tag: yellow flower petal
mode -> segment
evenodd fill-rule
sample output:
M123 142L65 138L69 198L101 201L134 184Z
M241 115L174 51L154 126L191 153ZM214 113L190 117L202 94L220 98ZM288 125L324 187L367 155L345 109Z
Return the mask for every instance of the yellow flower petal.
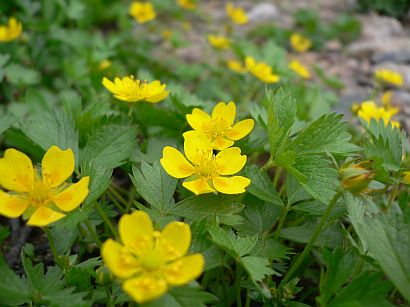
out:
M163 156L160 160L160 162L163 167L168 174L176 178L185 178L190 176L196 172L194 168L179 151L172 147L166 146L163 150Z
M161 101L166 98L169 94L169 91L164 91L160 93L147 98L146 100L147 102L156 103Z
M252 119L246 119L239 122L232 127L232 129L228 130L226 135L229 139L234 140L238 140L244 137L249 134L252 130L254 126L254 120Z
M189 225L185 223L176 221L170 223L161 231L161 235L159 241L159 247L161 255L165 261L171 261L181 257L185 255L189 249L191 242L191 231Z
M109 270L116 276L120 278L128 278L139 272L141 270L141 266L135 257L125 248L121 244L111 239L106 240L102 246L101 253L104 263L108 266Z
M205 179L203 178L201 178L196 180L190 181L184 181L182 185L187 189L191 191L197 195L202 194L213 192L215 192L215 190L209 186L209 185Z
M229 194L237 194L245 192L245 188L249 185L251 181L248 178L240 176L234 176L229 178L225 177L216 177L212 178L213 184L216 190L222 193Z
M192 112L192 114L188 114L187 113L186 118L190 126L195 130L203 132L209 129L210 121L211 123L211 118L208 113L207 113L200 109L196 108L194 108Z
M27 225L34 226L40 226L38 227L46 226L61 219L66 216L65 215L65 214L58 212L44 206L41 206L33 213L27 223Z
M185 155L193 164L199 165L201 161L199 160L207 159L211 159L213 152L212 146L206 135L200 132L196 131L189 131L182 134L185 140L184 145L184 149Z
M168 284L177 286L186 284L197 278L202 274L204 267L205 262L203 256L200 254L194 254L192 255L186 256L172 263L167 265L164 269L164 274Z
M42 160L42 175L43 181L53 188L61 184L69 178L73 174L75 164L74 159L74 155L71 149L62 150L58 147L54 145L55 146L51 146L45 154Z
M142 211L135 211L130 214L126 214L121 217L118 227L121 240L124 245L130 247L139 255L144 255L148 251L152 249L153 241L153 236L154 230L152 222L148 214Z
M243 168L246 163L247 158L246 155L241 155L241 149L237 147L233 147L222 150L215 156L215 161L218 172L221 175L230 175L234 174L238 172Z
M223 122L227 129L229 127L233 124L236 114L236 107L234 102L228 102L230 103L226 104L223 102L219 102L214 108L212 112L212 119L214 120L223 119Z
M89 191L88 187L90 178L87 176L84 177L78 182L69 186L69 187L56 195L53 198L54 203L62 210L67 212L72 210L78 207L88 195Z
M212 143L213 147L217 150L222 150L227 148L233 145L234 143L234 141L221 137L217 137Z
M0 158L0 185L6 189L17 192L26 192L30 190L34 182L34 169L31 161L29 157L23 153L15 149L8 149L5 151L4 158Z
M27 198L17 195L11 195L0 190L0 214L9 218L16 218L23 214L24 212L27 208L29 204L29 202Z
M103 86L107 89L112 93L116 92L116 85L111 81L105 77L104 77L102 82Z
M157 276L152 274L145 274L140 276L139 276L125 281L122 286L123 290L135 300L139 304L158 298L164 294L167 290L167 284L165 280L161 276Z

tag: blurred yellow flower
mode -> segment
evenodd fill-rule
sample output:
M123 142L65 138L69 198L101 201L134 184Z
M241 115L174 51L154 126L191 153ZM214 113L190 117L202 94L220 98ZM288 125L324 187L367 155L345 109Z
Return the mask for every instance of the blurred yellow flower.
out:
M302 64L302 63L295 59L291 61L288 66L289 68L300 76L305 79L309 79L311 76L310 72L307 67Z
M162 37L166 40L172 39L171 38L173 34L174 33L170 30L163 30L161 33Z
M305 37L300 34L296 33L293 33L290 38L290 42L291 46L295 51L300 52L305 52L311 48L312 44L312 43L309 38Z
M136 21L137 22L141 24L145 23L156 18L156 13L154 7L152 3L135 1L131 5L129 9L129 13Z
M230 2L228 2L225 7L227 15L230 17L233 22L239 25L243 25L248 23L248 17L245 12L241 7L236 7Z
M245 66L240 62L236 60L228 60L227 63L227 67L231 70L238 73L245 73L247 70Z
M190 126L196 131L204 133L210 142L213 148L219 150L225 149L233 145L235 141L244 137L250 133L254 126L254 122L253 119L247 119L240 121L234 125L234 121L236 116L236 107L234 102L230 102L226 104L223 102L219 102L214 108L211 116L207 113L198 108L194 108L191 114L185 115Z
M79 206L88 194L89 177L84 177L78 182L74 184L68 184L65 182L72 174L74 170L74 155L71 149L62 150L56 146L51 146L42 159L41 169L35 168L27 155L15 149L6 149L4 157L0 159L0 187L10 192L0 191L0 214L10 218L16 218L23 215L23 218L28 219L27 225L42 227L57 221L65 216L64 212L72 211Z
M175 221L170 223L160 232L154 230L153 224L148 214L142 211L135 211L131 214L126 214L121 217L118 227L121 243L109 239L104 242L101 251L102 259L114 275L122 281L122 289L139 304L158 298L167 292L169 286L178 286L186 284L196 279L202 274L204 266L204 258L200 253L187 255L191 243L191 231L188 224Z
M406 184L410 184L410 171L406 171L402 173L404 174L403 179L403 180Z
M214 47L218 49L226 49L230 47L230 40L226 37L222 35L208 35L208 42Z
M400 123L397 121L391 120L392 116L397 113L396 112L395 110L388 110L383 107L377 107L377 105L373 102L375 101L366 101L361 103L360 108L358 111L358 116L363 119L367 121L368 123L372 120L370 119L374 119L377 121L383 120L385 125L387 126L389 122L390 122L393 127L398 128L400 127Z
M197 5L196 1L190 0L177 0L177 4L181 7L185 9L191 10L195 9Z
M254 58L247 56L245 59L245 65L247 70L253 75L257 78L266 83L275 83L279 81L280 77L272 72L272 68L270 66L263 62L256 62Z
M160 81L154 81L150 83L138 80L134 80L133 76L130 77L126 76L121 79L116 77L113 82L108 79L104 77L102 83L107 90L114 94L114 97L120 100L128 102L146 101L148 102L155 103L159 102L164 99L168 96L169 92L165 90L166 84L161 85Z
M374 74L377 81L381 82L381 83L393 85L398 87L402 87L404 84L404 80L403 76L399 73L392 70L386 69L377 69Z
M6 25L0 25L0 42L8 42L16 39L21 35L22 29L22 24L15 19L17 18L11 17L8 20L8 24Z
M100 69L98 70L104 70L108 68L112 65L112 62L110 60L106 59L106 60L101 61L98 68Z
M360 104L356 102L354 102L351 107L352 113L356 115L357 115L357 114L360 109Z
M188 178L183 182L183 186L197 195L207 193L216 192L216 191L227 194L237 194L245 192L245 188L250 184L250 180L242 176L236 176L224 177L235 174L243 168L247 159L246 155L241 155L241 150L237 147L232 147L224 149L214 156L211 143L206 135L200 132L194 131L189 131L184 133L184 148L185 156L175 148L167 146L163 149L163 156L160 161L163 167L168 174L176 178Z

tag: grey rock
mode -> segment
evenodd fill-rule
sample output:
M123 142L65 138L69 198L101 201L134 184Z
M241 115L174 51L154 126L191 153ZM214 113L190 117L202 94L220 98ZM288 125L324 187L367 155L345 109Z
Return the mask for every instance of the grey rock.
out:
M267 3L260 3L251 8L247 13L250 22L253 23L257 23L261 22L272 21L278 17L279 15L279 11L277 7L274 4L266 2Z

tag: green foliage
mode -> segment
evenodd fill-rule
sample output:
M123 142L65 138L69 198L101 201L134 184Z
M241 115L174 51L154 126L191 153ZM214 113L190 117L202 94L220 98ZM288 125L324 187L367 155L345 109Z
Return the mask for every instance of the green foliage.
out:
M368 10L375 10L381 13L393 16L394 17L404 17L410 9L410 0L359 0L358 5L359 9L363 11Z

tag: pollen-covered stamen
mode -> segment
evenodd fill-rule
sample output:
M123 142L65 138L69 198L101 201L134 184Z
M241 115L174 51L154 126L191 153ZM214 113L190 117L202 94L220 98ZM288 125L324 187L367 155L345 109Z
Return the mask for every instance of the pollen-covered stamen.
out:
M29 193L29 197L31 204L35 206L39 206L44 205L51 201L52 196L53 192L52 189L49 184L48 184L44 182L40 178L36 178L34 181L31 191Z
M219 117L211 120L203 129L204 133L212 140L214 140L221 137L225 139L227 132L233 127L230 127L225 119L221 117Z
M209 178L214 176L217 175L216 170L215 156L214 155L210 155L208 151L205 151L197 149L197 156L195 160L196 164L194 165L196 169L197 173L199 173L202 177Z

